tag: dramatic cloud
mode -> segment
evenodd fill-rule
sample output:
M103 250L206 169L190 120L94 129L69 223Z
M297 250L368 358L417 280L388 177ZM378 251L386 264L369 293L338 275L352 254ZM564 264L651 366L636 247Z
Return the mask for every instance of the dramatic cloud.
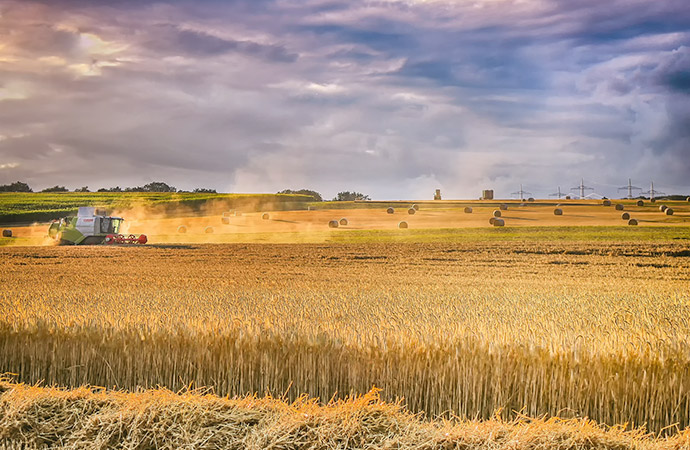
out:
M539 197L575 186L582 177L601 194L612 196L630 178L638 185L654 184L668 193L690 193L690 11L685 0L651 2L644 0L552 0L400 1L288 0L50 1L8 0L0 4L0 184L22 180L37 188L56 185L99 187L137 185L160 179L181 188L212 187L222 191L273 192L286 188L312 188L330 197L340 190L359 190L377 198L429 198L437 187L448 197L477 197L483 188L493 188L503 197L523 186Z

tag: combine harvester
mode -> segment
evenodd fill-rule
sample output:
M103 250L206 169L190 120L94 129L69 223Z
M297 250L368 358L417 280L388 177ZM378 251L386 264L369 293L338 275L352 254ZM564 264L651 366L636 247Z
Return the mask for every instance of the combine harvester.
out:
M105 210L92 207L79 207L77 216L63 218L51 224L48 231L49 236L59 242L60 245L76 245L121 244L147 244L147 235L122 234L118 233L124 218L106 216Z

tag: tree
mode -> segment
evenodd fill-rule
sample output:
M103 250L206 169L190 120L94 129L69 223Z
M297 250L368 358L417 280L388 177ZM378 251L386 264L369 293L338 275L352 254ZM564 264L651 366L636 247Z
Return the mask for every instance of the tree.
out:
M75 189L74 193L75 192L90 192L88 188L88 186L84 186L78 189Z
M96 192L122 192L122 189L118 186L117 186L113 188L101 188Z
M358 192L343 191L345 192L339 192L333 201L346 201L367 200L371 200L369 196Z
M59 192L68 192L68 189L65 187L56 185L56 186L44 189L40 192L46 193Z
M294 190L289 189L285 189L285 190L279 192L276 194L289 194L306 195L311 196L314 200L315 201L319 202L323 201L321 194L315 191L306 189Z
M213 194L217 193L215 189L199 188L195 188L193 191L193 193L213 193Z
M176 192L177 190L175 187L171 186L166 183L162 182L152 182L147 184L142 187L126 188L125 191L128 192Z
M0 192L33 192L31 188L26 183L17 181L8 185L0 185Z

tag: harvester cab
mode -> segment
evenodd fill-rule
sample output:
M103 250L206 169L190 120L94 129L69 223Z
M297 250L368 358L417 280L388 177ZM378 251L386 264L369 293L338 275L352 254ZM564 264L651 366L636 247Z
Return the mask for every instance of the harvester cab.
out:
M146 235L120 234L120 228L125 219L118 217L112 217L107 215L104 209L92 207L79 207L77 217L66 217L52 223L49 228L48 235L63 245L75 245L82 244L86 245L103 244L144 244L148 241Z

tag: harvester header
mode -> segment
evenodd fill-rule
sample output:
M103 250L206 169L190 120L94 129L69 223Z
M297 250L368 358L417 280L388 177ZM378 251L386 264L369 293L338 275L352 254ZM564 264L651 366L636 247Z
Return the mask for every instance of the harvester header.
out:
M59 219L51 224L47 234L62 245L70 245L125 244L144 244L148 241L146 235L121 234L120 229L124 218L108 216L104 208L86 206L78 208L77 217L72 216Z

